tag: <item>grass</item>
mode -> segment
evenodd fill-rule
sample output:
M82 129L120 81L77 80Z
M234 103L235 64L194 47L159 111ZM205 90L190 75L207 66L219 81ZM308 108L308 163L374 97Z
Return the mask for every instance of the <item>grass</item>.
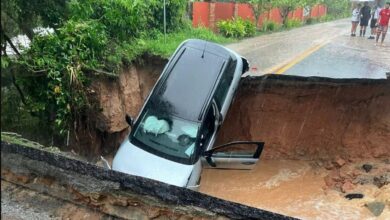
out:
M214 33L208 29L202 27L200 28L186 28L181 30L174 33L167 34L165 38L163 34L158 36L154 39L145 40L146 52L155 55L161 56L165 58L169 58L170 56L180 44L184 41L188 39L201 39L221 44L226 44L231 43L236 41L236 39L226 38L222 36L218 35Z
M60 149L56 147L46 147L41 144L24 138L19 134L11 132L1 132L1 141L3 141L9 143L20 145L33 148L41 149L45 148L45 150L48 150L52 152L60 152Z
M21 135L13 132L6 132L2 131L1 134L1 141L4 142L12 144L20 145L26 147L32 148L48 152L55 154L58 154L68 158L85 161L86 159L83 157L70 152L63 151L59 148L55 146L45 146L41 144L27 139L22 137Z

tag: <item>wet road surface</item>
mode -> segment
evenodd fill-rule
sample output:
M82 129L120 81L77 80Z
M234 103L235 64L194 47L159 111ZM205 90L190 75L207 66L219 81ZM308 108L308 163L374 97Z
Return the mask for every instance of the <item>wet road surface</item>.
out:
M337 21L306 26L288 31L265 35L245 40L228 46L247 58L251 63L250 75L259 75L269 73L286 74L304 76L317 76L337 78L386 78L386 72L390 72L390 36L389 33L385 41L385 46L375 46L375 41L360 37L349 37L350 24L348 19Z

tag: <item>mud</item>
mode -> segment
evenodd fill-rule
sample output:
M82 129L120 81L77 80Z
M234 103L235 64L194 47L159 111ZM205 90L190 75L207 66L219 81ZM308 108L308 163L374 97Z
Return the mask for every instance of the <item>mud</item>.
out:
M378 175L389 174L389 165L386 161L374 159L375 160L362 160L358 162L349 163L345 164L342 168L326 169L325 166L313 161L281 160L263 160L251 171L213 170L207 169L203 170L201 186L200 191L217 197L284 214L302 219L326 219L330 220L337 219L377 219L382 220L390 218L390 185L386 184L379 188L372 180ZM343 193L339 188L327 185L326 179L335 171L341 173L340 182L351 181L352 188ZM386 206L377 218L367 207L367 204L376 202ZM360 166L366 163L370 163L374 165L375 169L370 173L366 173ZM349 193L358 193L364 196L362 199L357 199L349 200L344 197Z

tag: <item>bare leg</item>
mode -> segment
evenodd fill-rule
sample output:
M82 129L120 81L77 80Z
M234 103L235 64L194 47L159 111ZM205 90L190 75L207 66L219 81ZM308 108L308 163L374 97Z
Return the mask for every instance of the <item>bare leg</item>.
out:
M355 21L352 25L352 32L351 30L352 34L356 34L357 25L358 25Z
M377 30L376 43L378 43L380 35L381 35L381 29L379 29Z
M383 32L382 35L381 43L382 45L384 41L386 36L386 32Z

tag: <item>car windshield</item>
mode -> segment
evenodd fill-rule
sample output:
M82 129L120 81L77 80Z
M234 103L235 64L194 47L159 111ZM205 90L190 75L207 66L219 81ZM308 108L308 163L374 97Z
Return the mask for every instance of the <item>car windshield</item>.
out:
M187 164L191 162L195 152L196 138L199 128L199 123L186 120L173 116L168 117L155 111L147 110L141 117L141 121L135 129L133 140L137 146L147 151L157 155L174 161Z

